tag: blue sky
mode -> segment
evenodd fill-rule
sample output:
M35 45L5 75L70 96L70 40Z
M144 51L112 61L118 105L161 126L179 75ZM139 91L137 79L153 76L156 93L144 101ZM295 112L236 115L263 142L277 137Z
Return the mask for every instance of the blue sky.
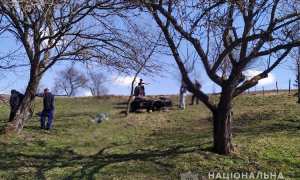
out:
M146 95L173 94L178 94L180 85L179 78L180 80L180 74L175 71L177 70L170 66L167 73L162 73L163 77L159 76L147 77L140 75L138 77L138 81L141 77L146 82L151 84L146 86ZM275 70L270 73L268 78L261 80L259 84L256 86L256 90L262 90L262 87L267 90L271 90L276 89L276 82L277 80L279 89L288 89L288 87L290 78L293 84L296 77L294 72L290 70L284 65L279 65ZM1 77L2 71L0 74L0 94L9 94L11 89L16 89L20 91L24 91L29 79L29 72L28 68L24 67L16 69L16 73L12 72L4 72L5 77ZM108 94L123 95L130 95L130 86L132 77L123 75L117 76L108 72L104 69L100 70L111 78L110 80L106 85L109 90ZM208 78L202 65L198 64L195 71L199 72L199 80L202 85L202 91L206 93L220 92L220 88L216 85ZM56 76L56 72L65 68L70 65L70 62L60 62L59 64L55 65L47 71L41 81L42 86L50 88L51 90L54 85L54 77ZM7 37L5 38L1 37L0 42L1 48L0 53L4 53L17 47L17 43L13 38ZM262 70L261 67L256 67L244 73L250 76L258 74ZM90 95L89 90L81 90L80 96ZM166 61L174 63L176 62L170 57L160 57L163 58L167 58ZM82 68L82 72L86 70L81 66L77 64L76 68ZM255 90L255 88L251 88L250 90ZM191 77L192 81L195 78ZM294 85L292 88L295 89Z
M180 75L174 67L170 66L167 73L162 73L163 77L159 76L148 77L139 75L137 79L138 81L141 77L145 82L150 84L146 86L146 95L158 95L162 94L166 95L171 94L178 94L180 85ZM275 70L270 73L268 78L261 80L259 84L256 86L256 90L261 90L263 86L265 90L271 90L276 89L276 82L277 80L279 89L288 89L289 81L290 78L293 84L296 77L294 72L288 69L286 65L279 65ZM16 68L15 72L10 71L8 72L4 72L4 77L0 77L0 94L9 94L11 89L16 89L22 92L24 91L29 79L29 71L27 67ZM112 74L104 69L100 71L109 76L110 81L107 82L106 86L109 90L108 94L123 95L130 95L130 85L133 78L129 76ZM207 76L202 65L198 64L195 68L199 75L199 80L202 85L202 91L206 93L220 92L220 88L211 81ZM54 85L54 77L56 76L56 72L69 66L71 62L60 62L47 71L41 81L42 86L52 89ZM16 41L5 39L0 42L2 49L1 47L0 53L6 52L16 47ZM249 76L259 74L261 67L257 67L243 73ZM87 96L91 94L87 89L80 92L79 96ZM169 63L176 63L171 57L160 57L165 59ZM76 67L85 71L82 65L77 64ZM192 76L190 80L195 80ZM296 89L293 85L291 89ZM253 88L249 90L255 90L255 88Z
M150 84L146 86L146 95L174 94L178 94L180 84L179 80L180 78L179 74L175 72L175 69L163 74L164 77L156 76L152 77L138 76L138 81L141 77L145 82L150 83ZM279 89L288 89L289 82L288 84L289 79L291 79L293 84L295 77L295 73L289 70L282 65L282 66L277 67L274 71L270 73L268 78L261 80L259 84L256 86L256 90L262 90L262 87L267 90L271 90L276 89L276 82L277 80ZM102 69L102 72L106 73L111 79L106 85L109 90L109 94L122 95L130 95L130 85L133 77L127 76L118 76L115 74L111 74ZM13 73L7 73L7 77L5 79L1 79L1 84L0 89L1 93L9 94L10 90L14 88L20 91L24 90L28 81L28 71L24 71L26 72L22 72L20 76L17 76ZM61 63L55 66L45 73L45 74L41 81L42 86L47 87L51 89L54 83L54 78L56 75L56 71L63 69L69 65L69 63ZM206 93L220 92L220 88L211 81L206 75L204 69L199 66L200 76L199 80L203 87L202 91ZM248 75L258 74L260 71L253 69L250 71L244 73ZM91 95L87 89L80 92L79 96L86 96ZM249 89L254 91L255 88ZM80 68L79 64L76 68Z
M151 84L146 86L146 94L150 95L167 94L179 94L179 88L180 84L178 80L181 77L174 77L174 73L170 73L166 75L165 73L166 77L159 77L152 79L147 77L139 76L145 81ZM276 89L276 81L277 81L279 89L288 89L289 79L291 79L293 84L295 77L294 72L288 70L282 67L279 67L273 71L275 72L270 73L268 78L261 80L259 84L256 86L256 90L260 90L264 87L265 90L271 90ZM128 87L129 83L129 78L119 77L120 83L114 82L110 89L110 94L117 94L128 95L130 91ZM220 88L211 81L206 75L202 67L201 72L200 82L202 85L202 91L206 93L220 92ZM244 73L251 75L257 74L261 71L256 70L252 70ZM255 90L255 87L249 90ZM291 87L294 88L296 87Z
M175 69L163 74L164 77L156 76L152 77L138 76L138 81L141 77L145 82L150 83L150 84L146 86L146 95L173 94L178 94L179 90L180 83L179 81L180 77L178 73L175 73ZM256 90L262 90L262 87L267 90L271 90L276 89L276 82L277 80L279 89L288 89L289 81L290 78L294 84L295 77L295 73L282 65L277 67L274 71L270 73L268 78L261 80L259 84L256 86ZM1 84L0 89L1 94L9 94L11 89L16 89L20 91L24 90L28 81L29 71L27 70L24 71L18 70L18 77L15 73L9 72L6 73L6 78L0 80ZM118 76L115 74L111 74L102 69L102 72L110 76L110 81L106 85L109 90L109 94L122 95L130 95L130 85L133 77L127 76ZM56 71L63 69L68 66L68 63L62 63L59 65L57 65L47 71L41 81L42 85L51 89L54 83L54 78L56 75ZM206 93L219 92L220 88L211 81L206 75L204 69L199 66L200 76L199 80L203 87L202 91ZM257 74L260 72L258 69L251 69L253 70L244 73L250 75ZM82 90L79 96L86 96L90 94L88 90ZM296 88L292 86L293 90ZM76 66L79 68L82 66ZM249 90L255 90L253 88Z

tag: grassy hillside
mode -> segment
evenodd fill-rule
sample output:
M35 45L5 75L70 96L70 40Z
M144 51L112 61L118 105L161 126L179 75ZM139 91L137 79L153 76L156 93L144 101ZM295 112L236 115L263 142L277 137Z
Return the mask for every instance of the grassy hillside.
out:
M158 112L138 114L132 114L124 119L124 114L126 97L109 96L93 98L57 98L55 102L56 107L52 130L50 132L38 129L40 125L38 117L34 117L27 122L21 135L13 136L0 136L0 179L110 179L180 179L181 175L190 171L199 175L199 179L207 179L208 173L217 172L222 173L233 172L256 173L260 172L277 173L281 172L285 179L300 179L300 105L296 103L297 98L286 94L250 95L243 95L234 100L233 139L235 152L227 157L210 152L213 144L211 113L202 105L187 106L187 110L181 110L176 106L170 112ZM105 112L110 114L110 120L102 123L91 123L90 121L98 112ZM9 115L9 107L0 102L0 127L5 124ZM42 109L42 103L40 99L34 103L35 113ZM173 96L175 105L179 104L178 97ZM190 95L185 102L190 103ZM217 96L212 98L217 101Z

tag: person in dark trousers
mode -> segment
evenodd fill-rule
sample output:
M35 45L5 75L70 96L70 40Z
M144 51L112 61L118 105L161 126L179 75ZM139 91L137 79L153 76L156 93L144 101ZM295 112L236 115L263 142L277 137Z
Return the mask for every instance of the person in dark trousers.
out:
M140 86L140 94L141 96L145 96L145 89L144 85L148 85L150 83L144 83L142 78L141 80L140 78L140 83L139 81L138 86Z
M198 79L195 79L195 85L198 90L199 90L203 87L202 86L199 82ZM196 96L194 93L192 97L191 104L189 105L193 105L194 104L194 100ZM196 99L196 103L198 106L199 102L199 100L197 97Z
M54 114L54 95L50 92L48 88L45 88L44 91L44 93L36 93L36 96L44 98L43 99L43 110L41 116L41 129L45 129L45 118L48 117L48 121L46 126L46 130L50 130L51 128L53 118Z
M20 101L19 96L19 92L14 89L12 89L11 92L10 100L9 101L11 109L10 113L9 122L13 122L12 121L14 118L19 107Z

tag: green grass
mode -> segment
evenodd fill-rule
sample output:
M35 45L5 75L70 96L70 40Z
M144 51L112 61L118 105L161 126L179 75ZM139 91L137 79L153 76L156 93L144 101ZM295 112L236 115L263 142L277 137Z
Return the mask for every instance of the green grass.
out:
M21 134L13 136L0 136L0 179L112 179L180 179L180 174L184 174L190 171L201 175L198 177L207 176L209 172L246 172L250 173L265 172L281 172L285 179L300 179L300 105L296 103L297 98L283 94L271 94L269 95L243 95L234 100L233 132L234 153L228 156L219 155L211 152L213 143L211 114L203 104L196 106L187 106L186 110L180 110L176 107L168 112L158 112L138 114L131 114L124 119L124 114L126 97L110 96L91 98L57 98L55 102L56 107L52 130L48 132L39 129L39 117L34 117L27 122ZM5 124L9 115L9 107L1 102L0 107L0 127ZM99 112L105 112L111 115L109 120L98 124L89 122ZM37 100L34 105L35 113L42 109L42 100ZM174 102L178 106L178 97L173 96ZM189 95L185 103L189 104L191 98Z

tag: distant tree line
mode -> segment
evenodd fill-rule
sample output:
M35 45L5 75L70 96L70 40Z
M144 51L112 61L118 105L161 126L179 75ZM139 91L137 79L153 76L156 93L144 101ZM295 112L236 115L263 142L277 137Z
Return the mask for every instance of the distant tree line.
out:
M78 95L79 91L79 90L83 90L87 89L91 91L92 96L96 96L103 95L108 93L108 88L104 85L107 84L108 78L106 75L100 72L98 73L92 72L94 71L89 71L87 75L85 74L81 71L75 68L74 65L69 66L64 69L56 72L56 76L54 79L54 86L52 90L53 93L58 94L63 94L69 96L74 96Z

